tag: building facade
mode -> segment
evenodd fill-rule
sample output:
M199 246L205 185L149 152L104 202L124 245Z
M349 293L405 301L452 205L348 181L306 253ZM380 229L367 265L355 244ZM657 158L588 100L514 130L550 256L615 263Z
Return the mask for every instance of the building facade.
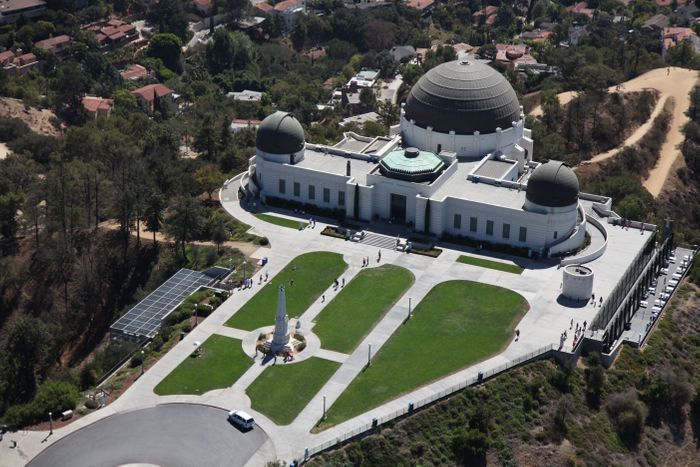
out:
M414 86L402 110L399 132L394 136L367 138L347 132L342 141L333 146L306 143L303 128L291 114L279 111L267 117L258 128L255 157L251 158L247 179L247 189L263 199L278 199L325 208L345 217L366 221L385 220L410 226L416 231L440 236L457 235L480 241L526 248L539 255L560 254L578 249L584 243L586 216L578 200L578 181L572 170L561 162L553 161L541 164L532 161L533 143L515 92L503 76L485 64L463 60L445 63L429 71Z

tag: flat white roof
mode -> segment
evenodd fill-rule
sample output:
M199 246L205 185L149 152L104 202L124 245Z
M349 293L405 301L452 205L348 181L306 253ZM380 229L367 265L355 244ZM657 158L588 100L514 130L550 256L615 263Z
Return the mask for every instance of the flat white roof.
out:
M436 199L441 199L448 196L456 198L466 199L482 203L514 209L521 209L525 203L525 190L496 186L485 183L476 183L466 179L469 174L481 161L471 161L469 162L458 162L458 167L454 174L447 180L442 185L434 194L431 198Z
M345 176L347 161L350 161L351 167L351 176L355 178L358 183L363 184L367 184L366 175L378 165L376 163L368 162L339 155L325 153L307 148L305 152L305 158L294 166L314 170Z

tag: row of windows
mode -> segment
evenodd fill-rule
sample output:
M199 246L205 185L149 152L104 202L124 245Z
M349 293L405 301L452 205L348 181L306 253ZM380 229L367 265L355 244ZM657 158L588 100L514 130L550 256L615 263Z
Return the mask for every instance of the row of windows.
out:
M323 188L322 194L324 203L331 203L331 190L328 188ZM309 200L316 200L316 187L313 185L308 185L308 196ZM301 186L299 182L293 182L293 196L297 197L301 197ZM286 194L286 180L282 179L279 179L278 190L280 194ZM338 206L345 206L345 191L338 191Z
M511 225L506 223L502 224L502 230L501 234L503 239L509 239L511 234ZM478 218L471 215L469 225L469 232L477 232L478 226ZM494 222L491 220L486 220L486 234L490 236L494 236ZM461 229L462 223L462 216L459 214L454 214L454 219L453 224L454 228L458 230ZM527 228L521 226L519 229L519 242L526 242L527 238Z

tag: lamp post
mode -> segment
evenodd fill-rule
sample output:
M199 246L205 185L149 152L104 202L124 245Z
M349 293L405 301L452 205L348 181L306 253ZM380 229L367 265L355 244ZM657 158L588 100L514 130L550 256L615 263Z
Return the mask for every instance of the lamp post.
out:
M144 368L145 360L145 351L141 350L141 374L142 376L145 372L145 366Z
M196 303L194 306L194 319L195 317L194 323L194 327L196 327L198 323L198 307Z
M50 431L49 435L51 435L53 434L52 423L52 412L50 412L48 413L49 417L50 427Z
M408 299L408 318L411 318L412 314L411 303L412 299L410 296Z
M243 270L243 279L245 282L246 278L246 263L244 260L242 264Z
M326 418L326 395L323 395L323 411L322 420L325 420Z
M368 356L367 365L368 367L371 366L371 353L372 347L371 349L371 344L368 344Z

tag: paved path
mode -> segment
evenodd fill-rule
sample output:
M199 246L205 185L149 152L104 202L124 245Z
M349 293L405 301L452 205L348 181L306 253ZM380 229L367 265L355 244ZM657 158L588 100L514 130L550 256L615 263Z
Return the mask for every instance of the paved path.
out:
M659 159L647 178L643 181L643 185L655 198L659 195L675 161L680 153L680 146L685 138L681 130L688 121L686 113L690 104L689 94L698 82L698 71L675 67L654 69L622 84L622 92L640 91L646 89L655 89L660 92L659 101L649 120L636 131L619 147L593 157L592 161L604 160L614 156L624 147L636 143L651 126L653 119L662 107L661 103L672 97L675 103L669 128L666 139L661 148ZM560 103L564 105L571 101L578 93L570 91L558 95ZM529 114L535 116L542 116L542 106L537 106ZM609 88L607 92L616 92L617 85Z

